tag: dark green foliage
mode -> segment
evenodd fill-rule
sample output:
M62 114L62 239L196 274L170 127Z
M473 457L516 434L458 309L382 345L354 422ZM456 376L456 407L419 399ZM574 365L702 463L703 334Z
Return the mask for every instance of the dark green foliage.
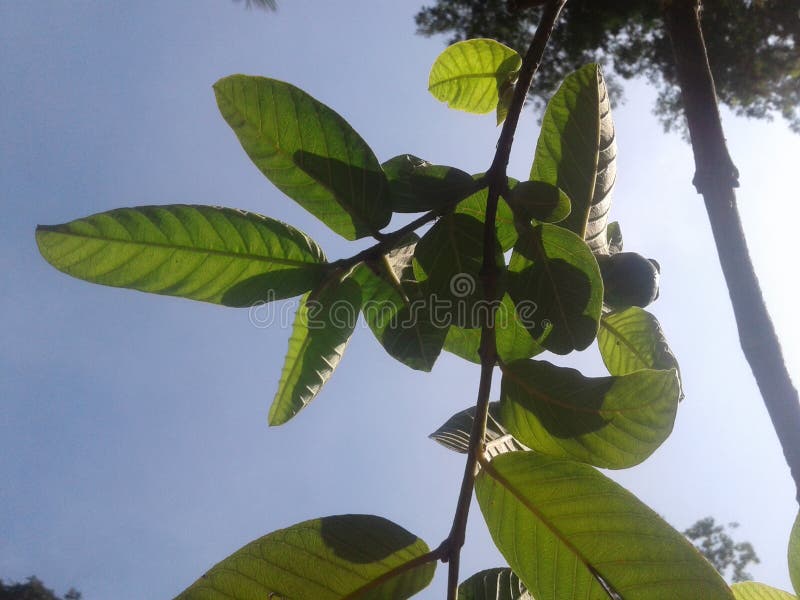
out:
M796 0L704 0L703 22L711 67L720 101L741 115L763 118L781 114L795 131L800 131L800 35L800 17ZM682 123L679 93L670 44L660 16L659 2L652 0L569 0L562 14L562 22L553 35L553 57L541 66L531 96L539 112L566 75L588 62L598 62L615 75L608 80L613 96L619 97L620 79L644 76L659 90L655 111L666 129ZM521 0L436 0L435 4L423 8L416 16L418 32L425 35L447 34L451 42L477 37L492 37L519 51L525 48L540 17L541 8L522 8L532 3Z
M30 576L26 583L14 583L10 582L6 585L0 578L0 600L81 600L82 596L81 593L72 588L62 597L57 595L51 590L45 587L43 583L34 576Z
M691 540L707 560L722 574L735 583L752 579L751 575L744 570L751 563L759 564L760 560L750 542L735 542L728 533L724 525L716 523L714 518L709 516L699 520L682 533ZM738 528L738 523L728 523L728 530Z

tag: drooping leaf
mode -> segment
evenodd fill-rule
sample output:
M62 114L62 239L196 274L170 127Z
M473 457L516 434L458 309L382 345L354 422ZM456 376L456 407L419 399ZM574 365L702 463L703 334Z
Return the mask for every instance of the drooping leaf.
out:
M534 356L544 351L541 341L534 340L527 328L536 319L537 305L532 301L521 303L516 306L509 295L505 294L495 312L495 339L498 355L502 361L507 362ZM452 325L448 330L444 345L444 349L460 357L477 364L481 362L479 352L481 333L481 329L467 329Z
M515 80L523 60L516 51L494 40L481 38L463 41L452 45L439 55L433 65L429 77L428 88L431 94L439 100L447 103L450 108L481 114L491 112L497 108L501 93L507 85Z
M514 215L505 200L501 197L498 202L496 217L496 231L498 242L502 250L506 251L512 248L517 239L517 234L514 222ZM455 213L468 215L484 223L488 197L488 189L484 187L463 200L456 206ZM518 183L514 178L508 178L508 184L511 189ZM482 174L472 176L476 179L482 178Z
M411 261L418 238L414 237L378 261L370 261L361 264L355 269L353 276L361 286L364 305L363 310L366 321L376 338L391 356L410 367L419 370L430 371L441 351L447 332L446 324L435 323L428 309L429 305L420 293L418 284L414 281Z
M494 568L478 572L460 584L458 588L458 600L534 600L518 577L508 568Z
M561 224L585 239L594 252L604 253L608 251L606 232L607 215L611 204L611 194L616 178L616 148L614 126L603 76L598 65L589 64L568 76L547 105L529 179L547 182L563 190L570 198L572 205L571 213Z
M219 80L214 86L217 102L222 115L234 131L244 150L262 173L282 191L322 221L335 232L350 240L372 235L388 224L391 215L386 178L376 157L367 144L341 116L300 89L287 83L262 77L234 75Z
M388 179L390 204L393 211L401 213L412 212L423 212L441 208L470 194L476 185L471 175L456 168L440 165L433 165L413 155L404 154L395 157L383 163L382 167Z
M508 270L508 291L515 303L534 302L537 306L536 317L528 328L534 338L539 340L551 328L543 342L544 348L559 354L566 354L572 351L585 349L595 338L602 309L603 297L602 281L596 260L589 248L577 235L559 226L548 224L541 224L523 231L514 247Z
M249 212L209 206L167 205L117 209L58 225L37 227L36 238L42 256L54 267L74 277L95 283L193 299L231 306L248 306L254 303L296 296L314 287L324 276L326 269L324 253L307 235L281 222Z
M788 563L790 576L795 592L800 594L800 515L798 513L790 535L788 550Z
M456 452L463 453L468 453L470 434L474 423L475 407L474 406L455 414L433 433L428 436L443 446ZM487 424L484 439L487 454L492 457L505 452L529 449L513 437L500 423L498 419L500 407L498 402L490 402L489 407L489 412L487 416Z
M641 462L656 450L672 431L679 397L679 385L676 371L642 370L624 376L592 378L584 376L577 370L555 366L545 361L523 360L502 366L501 403L500 421L520 442L541 453L580 461L610 469L628 468Z
M751 582L744 582L731 585L731 589L736 600L797 600L797 596L761 583Z
M551 184L539 181L524 181L516 185L511 192L508 202L518 219L529 224L534 220L541 222L555 223L562 221L569 215L571 208L570 200L566 193Z
M282 425L293 417L313 400L330 377L340 361L348 341L355 327L362 304L361 291L357 282L349 276L341 279L334 276L325 281L311 293L303 296L297 311L278 388L269 412L269 425Z
M428 546L421 540L401 527L383 518L369 515L340 515L307 521L269 534L252 542L218 563L178 596L176 600L384 600L389 598L401 600L411 597L431 582L436 566L434 559L426 562L422 559L429 551Z
M664 370L675 369L680 374L678 363L668 345L659 323L653 315L643 309L636 307L631 307L622 311L607 313L601 317L598 335L598 345L605 365L611 375L625 375L641 369L659 369Z
M536 600L560 600L567 598L606 600L617 597L629 600L672 600L677 599L732 600L733 596L722 578L688 541L630 493L589 466L569 460L552 458L532 452L514 452L500 455L482 466L476 480L476 495L495 544Z

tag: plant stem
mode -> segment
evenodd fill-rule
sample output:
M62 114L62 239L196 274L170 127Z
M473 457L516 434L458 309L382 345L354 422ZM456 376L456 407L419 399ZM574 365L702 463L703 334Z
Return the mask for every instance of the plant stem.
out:
M701 28L699 0L663 0L665 22L670 35L695 159L696 171L693 182L698 192L703 195L723 272L725 277L737 324L741 346L754 375L781 445L796 487L796 498L800 503L800 401L786 368L777 336L767 310L749 254L736 202L734 188L738 186L738 173L728 153L717 105L717 99Z
M474 419L471 431L466 463L454 518L449 536L443 544L447 549L448 573L447 600L456 600L459 575L460 552L465 540L465 533L474 485L478 459L484 453L484 441L493 373L497 358L494 323L494 301L498 295L497 284L499 269L496 260L496 215L499 196L507 191L507 177L506 172L515 132L527 94L539 65L556 22L566 0L550 0L547 4L530 45L523 60L513 98L497 144L496 152L491 166L487 173L488 195L483 234L483 257L480 277L483 289L483 296L491 308L482 329L479 353L481 360L481 372Z

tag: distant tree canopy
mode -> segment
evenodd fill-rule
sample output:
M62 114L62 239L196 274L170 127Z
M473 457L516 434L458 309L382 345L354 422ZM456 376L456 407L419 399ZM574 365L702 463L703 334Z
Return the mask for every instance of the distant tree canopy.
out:
M531 93L535 108L540 111L566 75L588 62L602 63L613 96L621 97L621 80L643 75L659 90L655 111L666 131L683 122L680 99L669 38L663 26L659 3L651 0L569 0L552 38L548 55L541 66ZM739 115L761 118L782 114L794 132L800 133L800 15L797 0L704 0L703 24L710 64L720 101ZM479 37L494 38L521 52L525 51L541 14L538 0L436 0L436 5L423 7L416 16L417 32L424 35L448 34L450 42Z
M0 578L0 600L81 600L82 594L74 589L70 589L63 598L57 595L51 590L45 587L43 583L33 575L24 583L12 583L4 584Z
M720 574L729 578L734 583L740 582L752 579L750 574L744 570L751 562L756 564L760 562L750 542L735 542L725 530L725 526L716 524L714 518L706 517L698 521L682 533L691 540L704 557L715 567ZM731 529L738 527L738 523L731 523L727 526Z

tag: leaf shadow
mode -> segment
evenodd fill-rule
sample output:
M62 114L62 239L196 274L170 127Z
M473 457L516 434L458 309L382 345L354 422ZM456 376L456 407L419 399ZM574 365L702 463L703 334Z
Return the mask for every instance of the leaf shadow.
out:
M298 268L293 268L276 270L256 275L234 285L223 294L221 302L225 306L242 308L252 306L261 303L290 298L303 294L316 286L324 277L326 265L321 264Z
M334 158L317 154L303 150L297 150L292 157L294 162L298 167L315 181L330 191L337 203L352 217L359 236L374 234L388 224L391 214L387 194L388 185L384 174L378 164L375 170L369 169Z
M370 515L345 515L341 516L322 518L320 533L325 545L339 557L352 563L365 564L378 562L417 542L418 538L413 534L381 517Z

